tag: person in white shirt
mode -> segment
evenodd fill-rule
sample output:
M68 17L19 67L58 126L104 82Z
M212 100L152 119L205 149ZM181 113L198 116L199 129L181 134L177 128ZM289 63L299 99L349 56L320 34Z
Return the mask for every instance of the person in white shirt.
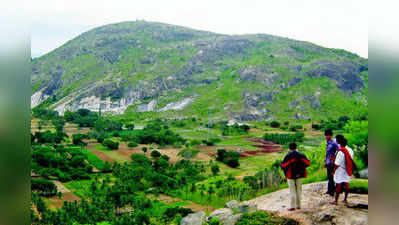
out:
M347 205L347 199L349 191L349 184L353 170L353 158L354 154L352 149L346 146L348 141L341 135L343 137L337 137L337 141L340 147L336 155L334 163L335 167L333 172L334 176L334 181L337 185L336 186L335 201L331 202L331 204L337 205L340 193L343 191L345 192L345 196L343 202Z

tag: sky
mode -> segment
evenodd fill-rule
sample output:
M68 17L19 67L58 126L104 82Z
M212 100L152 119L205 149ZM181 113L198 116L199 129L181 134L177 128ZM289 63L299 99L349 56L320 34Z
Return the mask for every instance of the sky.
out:
M39 1L24 1L24 17L28 19L31 26L31 51L33 58L49 52L85 31L98 26L125 21L143 20L160 22L177 25L224 34L245 34L262 33L276 35L311 42L326 47L344 49L355 53L363 57L368 57L368 11L361 7L366 3L359 0L235 0L111 0L72 0L66 1L43 0Z

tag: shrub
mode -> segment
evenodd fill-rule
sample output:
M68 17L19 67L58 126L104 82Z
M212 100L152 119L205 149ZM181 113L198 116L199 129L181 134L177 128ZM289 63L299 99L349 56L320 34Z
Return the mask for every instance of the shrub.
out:
M148 147L143 147L142 150L145 154L146 153L148 149L146 148Z
M217 152L217 156L216 160L219 161L220 161L233 168L235 168L239 166L239 158L242 156L237 152L231 151L227 152L226 150L222 149L218 149Z
M201 141L196 139L192 139L194 140L190 140L190 145L192 146L196 146L201 144Z
M166 155L161 155L161 157L160 158L166 161L169 161L170 157Z
M130 142L129 144L128 142L128 147L131 148L137 147L138 145L138 144L134 142Z
M159 151L155 150L153 150L150 155L152 155L150 156L154 158L158 158L162 155L161 154Z
M280 123L276 121L272 121L270 124L271 127L276 128L280 127Z
M83 139L86 138L86 135L82 134L73 134L72 137L72 141L74 145L87 146L87 143L84 142Z
M284 124L286 126L290 125L289 124L289 121L285 121Z
M267 212L258 211L253 213L245 214L240 218L236 224L237 225L266 225L264 224L273 225L283 225L281 224L288 225L299 225L299 222L296 221L292 219L277 216Z
M133 154L130 156L133 161L134 162L135 162L145 167L150 166L151 166L152 163L150 159L144 154Z
M212 217L209 223L209 225L220 225L220 219L217 217Z
M43 179L32 179L31 182L31 190L34 191L38 191L40 195L45 196L47 197L56 195L57 193L57 188L56 186L52 181Z
M217 152L217 156L216 160L219 161L223 162L227 152L225 149L218 149Z
M316 130L320 130L321 128L320 124L312 124L312 129Z
M102 144L104 146L112 150L120 149L119 148L119 143L117 142L115 142L109 139L107 139L103 141Z
M211 170L214 176L215 176L219 173L220 169L218 165L217 164L213 164L211 167Z
M271 141L277 144L287 144L293 142L300 142L303 140L304 134L302 133L296 132L298 133L290 134L272 133L266 133L264 136L264 140L269 141Z

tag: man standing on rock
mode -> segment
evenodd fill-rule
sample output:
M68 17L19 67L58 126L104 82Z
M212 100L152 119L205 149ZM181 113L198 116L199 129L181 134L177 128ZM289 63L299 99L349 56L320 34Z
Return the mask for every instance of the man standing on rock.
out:
M340 193L345 192L343 203L347 204L347 199L349 191L349 187L350 177L353 173L353 171L356 167L353 161L353 157L354 153L351 149L346 148L347 142L348 141L344 138L338 140L340 147L337 153L336 158L334 164L334 171L333 169L334 180L337 185L336 186L335 200L331 204L337 205Z
M290 143L289 146L290 151L285 157L283 161L280 165L283 169L289 186L291 198L291 207L287 210L291 211L301 208L301 203L302 187L301 178L305 178L307 175L306 167L310 166L310 162L304 154L297 151L297 147L296 143Z
M338 148L338 146L336 142L332 139L333 135L333 134L332 130L325 130L326 148L325 166L327 171L328 183L327 192L325 193L331 195L329 196L334 196L335 188L335 184L333 175L334 165L334 160L336 152Z

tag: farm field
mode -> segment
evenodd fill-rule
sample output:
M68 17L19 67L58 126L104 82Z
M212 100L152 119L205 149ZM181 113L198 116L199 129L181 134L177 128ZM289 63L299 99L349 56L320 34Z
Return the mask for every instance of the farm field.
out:
M151 202L151 210L157 218L174 210L184 213L199 211L210 213L232 200L245 201L286 187L283 171L278 167L288 150L287 143L297 142L299 151L304 152L313 163L309 168L309 177L303 180L304 183L320 182L326 179L322 163L324 155L323 134L320 129L312 129L312 122L297 123L295 129L288 130L280 125L273 125L269 122L251 122L241 125L228 126L222 121L210 126L205 126L195 119L169 120L157 120L149 121L139 129L127 128L118 119L111 117L99 118L93 127L80 127L72 122L67 122L61 127L54 120L32 119L33 172L34 179L51 181L56 187L56 194L42 195L34 198L38 205L44 204L46 209L57 214L64 211L67 203L72 207L76 204L90 204L85 201L100 201L95 204L112 204L113 192L129 195L136 192L136 197L127 197L133 199L137 198ZM134 205L129 204L112 209L118 214L130 213ZM345 123L339 132L344 132L349 121ZM106 133L98 128L108 127ZM363 182L360 188L365 188Z

